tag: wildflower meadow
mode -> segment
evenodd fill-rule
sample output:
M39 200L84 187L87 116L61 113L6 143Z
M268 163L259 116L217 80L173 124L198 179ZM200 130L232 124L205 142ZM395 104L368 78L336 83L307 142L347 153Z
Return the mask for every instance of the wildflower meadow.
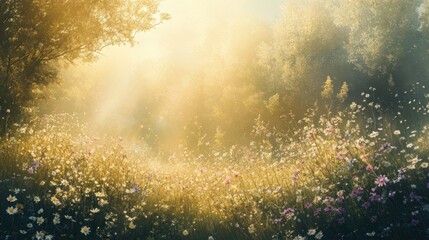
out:
M0 240L359 240L429 240L429 0L81 0L0 0Z
M414 101L417 92L425 90L423 85L416 85L408 93L391 93L409 95L409 99L399 101L395 106L401 106L397 112L372 98L373 87L362 93L360 102L348 104L326 103L308 110L306 117L298 121L295 129L288 132L278 132L260 119L255 120L252 142L246 146L233 146L221 149L212 148L204 154L197 154L184 148L171 155L151 155L143 143L130 143L120 138L97 137L86 134L85 125L81 125L75 116L66 114L45 116L25 125L15 125L13 134L3 141L0 149L1 163L0 237L7 239L244 239L423 239L428 238L429 224L429 161L428 156L429 126L424 124L429 112L429 104L420 100ZM275 143L267 141L274 135ZM326 114L325 108L335 109Z

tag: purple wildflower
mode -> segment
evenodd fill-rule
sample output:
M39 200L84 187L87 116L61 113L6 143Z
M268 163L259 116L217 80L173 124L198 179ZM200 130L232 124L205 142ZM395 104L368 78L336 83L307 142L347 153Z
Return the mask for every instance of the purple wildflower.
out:
M374 192L373 192L371 193L370 194L370 198L369 198L371 202L380 202L382 198L381 196Z
M308 209L312 207L312 203L306 203L305 206L306 209Z
M365 202L362 204L362 208L363 206L366 210L367 209L369 208L371 204L369 202Z
M134 185L131 189L136 192L138 192L140 190L140 186L138 185Z
M321 208L317 208L314 212L314 216L319 216L319 215L321 212Z
M415 219L413 219L412 218L411 225L415 226L419 224L419 221Z
M411 202L415 201L420 202L422 199L422 197L418 195L413 192L411 193L410 194L410 198Z
M389 150L391 146L391 144L387 142L386 142L382 144L378 151L381 152L383 152Z
M361 188L356 189L352 190L351 196L354 197L358 197L362 195L363 193L363 189Z
M285 209L282 213L281 211L281 215L288 217L288 218L293 216L295 211L293 210L295 209L289 208Z
M335 209L333 206L329 205L325 207L324 211L328 213L334 211Z
M334 198L330 196L326 196L323 202L326 204L333 203L334 202Z

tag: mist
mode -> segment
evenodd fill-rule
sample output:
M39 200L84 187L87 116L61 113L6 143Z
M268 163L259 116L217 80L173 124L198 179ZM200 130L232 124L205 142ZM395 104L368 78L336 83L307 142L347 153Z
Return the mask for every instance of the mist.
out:
M163 131L168 131L169 139L185 138L183 130L196 123L194 118L202 114L195 108L203 108L204 103L191 102L197 94L215 94L211 90L223 92L222 87L248 81L244 79L235 79L243 58L256 65L256 52L259 44L269 36L270 26L280 14L281 0L263 4L259 1L197 1L162 1L162 10L171 14L172 18L168 21L147 32L137 34L136 44L132 46L126 45L109 47L100 52L95 62L89 63L77 62L60 73L62 84L52 86L53 100L42 104L43 112L77 112L96 129L103 133L107 132L129 136L158 131L161 136ZM210 115L212 109L208 109L203 115Z
M225 239L250 240L273 239L429 239L429 39L429 0L218 0L119 0L97 1L75 0L1 0L0 5L0 198L0 239L161 239L214 240Z
M388 94L406 87L413 83L428 79L424 49L428 43L403 34L413 29L422 32L421 21L425 5L408 5L403 15L399 10L385 13L381 5L374 6L378 12L368 13L353 4L336 5L335 1L305 1L272 1L264 3L255 0L227 1L162 1L161 10L171 14L171 19L150 30L136 35L136 44L107 47L98 53L94 63L77 62L60 72L61 84L52 84L49 90L52 100L41 102L41 113L61 112L76 113L89 124L94 132L141 139L155 146L161 146L166 149L181 145L198 149L204 146L248 143L252 138L251 133L257 118L262 119L278 129L290 129L292 119L303 117L308 107L320 100L320 92L328 75L332 77L336 92L344 82L350 87L348 103L353 101L370 86L376 87L380 100L389 103ZM373 18L373 22L358 21L358 19ZM386 16L392 18L391 22L384 22ZM372 24L379 24L375 29Z

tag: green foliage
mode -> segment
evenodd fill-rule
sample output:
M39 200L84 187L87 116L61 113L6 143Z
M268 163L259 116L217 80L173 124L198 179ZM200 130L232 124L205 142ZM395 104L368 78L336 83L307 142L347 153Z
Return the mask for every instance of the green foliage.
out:
M269 98L269 100L265 103L266 107L272 115L278 112L280 107L279 94L277 93L275 94Z
M421 1L402 2L397 0L369 1L364 0L352 1L291 0L285 2L282 14L271 30L265 25L252 20L244 20L240 23L216 24L209 31L205 32L185 58L173 57L144 63L132 78L132 84L125 84L113 90L121 100L109 107L109 120L105 127L111 129L121 129L114 133L128 134L138 137L143 136L148 142L168 148L174 145L184 144L192 148L205 136L203 147L213 144L217 126L224 131L223 145L247 142L255 118L260 115L263 120L282 130L290 127L283 119L289 119L289 113L302 118L307 109L323 98L320 92L327 75L333 77L331 101L336 99L341 102L353 101L368 84L376 86L379 97L383 98L386 92L401 88L411 82L425 81L429 75L427 68L428 58L428 35L427 4L420 6ZM103 80L109 73L102 72L93 85L80 83L86 80L80 76L68 78L68 89L61 84L55 91L57 111L83 112L95 115L94 105L109 105L105 93L120 84L116 81L107 83ZM37 92L46 93L38 84Z
M338 92L336 96L337 100L341 101L342 102L347 98L349 90L348 84L346 82L342 82L344 83L342 84L339 92Z
M416 42L419 33L418 29L420 25L418 10L422 0L401 1L403 0L383 0L379 1L365 0L346 0L334 7L335 23L339 26L345 29L348 33L348 37L344 48L346 49L348 61L352 64L359 70L370 75L379 74L387 74L391 72L398 66L399 62L406 52L410 50Z
M321 93L321 96L326 99L330 99L332 98L334 93L333 90L333 82L330 77L331 76L328 76L323 87L323 89Z
M319 88L323 83L323 78L328 75L340 80L347 79L355 94L366 88L368 84L384 86L391 79L395 79L396 85L389 83L389 89L409 87L409 83L425 80L429 76L427 68L429 57L427 47L429 43L428 26L429 2L419 0L406 1L398 0L384 0L380 1L364 0L354 1L350 0L342 1L331 0L329 1L287 1L284 6L283 12L279 20L275 23L272 34L272 39L261 46L259 54L260 63L266 71L267 78L271 84L278 86L282 106L286 109L298 114L318 100L313 97L319 94ZM349 86L343 85L342 94L337 97L343 101ZM298 101L301 108L295 107Z
M426 41L429 41L429 2L428 0L424 0L423 3L420 8L420 14L421 26L421 30L423 33L425 37Z
M319 92L319 87L323 78L329 74L335 68L339 68L344 62L344 52L342 48L342 43L345 39L345 35L343 31L334 25L334 20L330 13L330 9L326 7L322 1L287 1L283 7L283 13L281 17L274 26L273 35L273 40L261 46L260 54L260 64L266 68L269 80L282 86L282 90L281 95L287 96L287 101L283 103L296 111L293 107L295 102L300 102L300 106L308 106L314 103L314 98L310 97Z
M5 0L0 2L0 87L1 105L13 109L15 114L30 101L41 95L44 86L57 80L57 75L59 64L70 63L77 59L91 60L96 56L96 52L109 45L128 42L132 43L136 32L148 30L169 16L162 14L158 18L158 0L130 1L115 0L109 1L96 1L76 0L72 1L60 0Z

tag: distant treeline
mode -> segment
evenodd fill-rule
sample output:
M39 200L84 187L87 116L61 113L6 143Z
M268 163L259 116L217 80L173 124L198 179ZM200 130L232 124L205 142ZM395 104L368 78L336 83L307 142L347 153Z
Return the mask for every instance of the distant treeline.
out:
M423 85L428 83L429 71L429 0L352 0L291 0L285 2L281 16L273 26L250 22L239 25L221 25L208 34L196 51L192 68L185 67L176 61L166 61L142 67L135 75L137 79L127 94L133 102L120 108L106 126L141 137L155 146L169 146L181 144L194 148L215 145L227 145L249 142L256 118L279 130L287 130L295 120L301 118L310 107L327 103L321 96L321 91L329 75L335 95L348 87L348 98L331 98L337 102L350 102L356 100L369 86L376 88L374 100L389 106L391 92L405 91L418 82ZM50 49L63 49L40 63L35 71L29 71L26 65L1 80L2 90L10 87L5 79L11 79L25 86L16 98L7 91L1 92L3 98L26 103L32 102L20 98L34 99L36 93L46 96L52 96L66 106L62 110L82 112L91 112L89 103L95 98L100 85L95 84L77 97L70 93L70 88L58 86L45 91L43 87L55 79L49 70L57 62L54 57L63 54L66 60L91 57L94 50L101 47L106 43L113 44L131 39L132 29L145 30L153 26L152 14L157 12L156 5L150 6L143 25L133 17L129 17L134 21L124 33L120 24L106 29L100 26L104 18L85 21L93 9L110 12L103 5L87 6L87 16L74 16L74 11L66 10L59 5L75 1L48 1L40 6L32 1L3 1L0 5L2 17L13 17L11 3L24 2L40 12L37 19L43 28L31 39L25 24L38 24L13 21L14 32L24 31L26 37L15 36L20 41L31 44L31 48L22 47L23 56L29 59L45 52L46 45L53 44ZM1 75L7 74L8 52L12 48L9 40L2 40L10 28L0 24ZM67 56L70 43L78 49L72 54ZM72 29L86 29L79 35L74 37ZM124 12L120 19L127 23L129 12ZM121 5L120 1L112 1L112 10ZM21 6L15 10L27 14ZM29 80L38 77L50 81ZM45 6L58 6L55 11ZM32 78L21 77L24 72ZM69 21L70 17L81 21ZM80 84L68 82L69 86ZM91 23L98 27L93 30ZM45 43L43 39L53 39ZM34 42L40 38L39 45ZM62 31L63 26L69 27Z

